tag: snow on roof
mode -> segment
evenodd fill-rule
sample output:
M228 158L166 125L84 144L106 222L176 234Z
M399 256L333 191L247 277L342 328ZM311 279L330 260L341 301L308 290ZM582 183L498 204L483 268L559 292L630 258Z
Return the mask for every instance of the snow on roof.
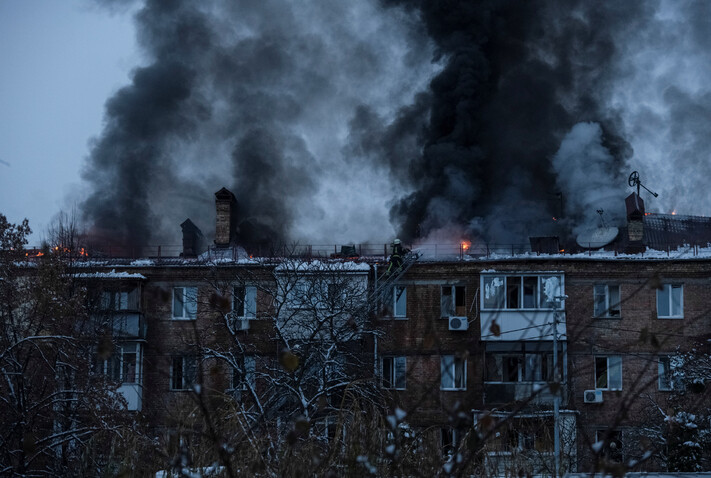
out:
M303 260L295 260L283 262L276 266L275 271L293 271L316 272L368 272L370 269L370 264L363 262L358 263L351 261L342 262L338 261L329 261L323 262L319 260L313 260L309 261Z
M146 277L141 274L136 273L120 272L116 272L114 268L109 272L80 273L75 276L81 278L113 279L146 279Z

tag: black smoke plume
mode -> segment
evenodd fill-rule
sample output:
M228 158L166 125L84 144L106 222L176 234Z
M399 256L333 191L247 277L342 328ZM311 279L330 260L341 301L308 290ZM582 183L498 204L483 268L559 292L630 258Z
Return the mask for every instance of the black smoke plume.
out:
M182 219L189 215L210 237L214 219L213 193L225 185L238 197L246 240L384 241L397 232L406 240L464 234L495 242L524 242L528 235L567 234L597 221L596 209L604 209L608 222L623 222L622 200L630 191L625 181L631 169L639 169L648 185L662 194L647 207L663 211L682 205L689 214L706 214L705 179L711 172L707 159L711 132L711 91L704 80L711 74L707 2L697 1L610 2L541 0L366 0L359 2L257 0L231 1L146 0L135 21L146 64L134 71L132 82L107 102L104 133L94 143L84 176L92 189L83 211L96 229L127 243L172 240Z

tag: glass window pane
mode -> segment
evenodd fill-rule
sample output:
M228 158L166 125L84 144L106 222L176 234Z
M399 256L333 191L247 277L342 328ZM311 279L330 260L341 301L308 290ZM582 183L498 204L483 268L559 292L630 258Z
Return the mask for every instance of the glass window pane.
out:
M504 285L505 281L503 276L484 276L483 281L484 298L483 307L489 309L499 309L504 307L505 296L504 293Z
M536 308L537 304L537 293L538 277L523 277L523 308Z
M606 299L606 291L607 287L604 285L594 285L594 317L600 317L606 315L607 308Z
M247 287L245 291L245 317L252 318L256 318L257 306L257 291L256 287Z
M441 357L441 389L450 389L454 388L454 380L453 367L454 357L447 355Z
M620 356L609 356L608 359L608 364L609 372L608 370L609 380L609 388L612 390L622 390L622 360Z
M184 317L183 303L184 305L184 288L180 287L173 288L173 317Z
M454 380L455 382L455 388L465 388L466 373L465 371L466 365L466 361L462 359L456 358L454 362L455 374Z
M383 367L383 373L382 377L383 381L383 388L392 388L394 380L393 379L393 366L391 357L385 357L382 359Z
M136 352L123 353L123 374L122 383L136 383Z
M670 303L669 299L670 291L670 284L664 284L661 290L659 288L657 291L657 305L658 317L666 317L670 316Z
M620 317L620 285L608 285L609 298L608 303L609 311L609 315L613 317Z
M506 307L510 309L516 309L520 308L520 294L521 278L516 276L506 277L507 302Z
M395 363L395 387L401 389L406 388L406 376L407 372L406 367L406 357L397 357Z
M680 317L683 315L682 304L682 285L675 285L671 287L671 312L673 316Z
M239 286L233 288L233 312L239 317L244 317L244 301L245 291L244 287Z
M185 316L193 320L196 316L197 308L197 294L198 290L197 287L189 287L185 289L185 304L186 312Z
M455 315L454 308L454 303L452 295L452 286L442 286L441 291L441 317L447 317Z
M256 383L256 361L254 356L244 356L244 365L245 369L246 381L251 387L255 387Z
M604 389L608 388L608 364L607 357L595 357L595 388L599 388Z
M560 304L555 298L561 296L561 280L559 276L552 276L548 277L540 277L541 289L541 299L540 303L542 308L559 308Z
M406 287L396 286L394 291L395 309L395 316L400 317L406 317L406 301L407 297L406 292Z
M498 382L503 381L503 365L502 356L498 354L487 354L485 359L486 363L486 380L491 381L496 381Z

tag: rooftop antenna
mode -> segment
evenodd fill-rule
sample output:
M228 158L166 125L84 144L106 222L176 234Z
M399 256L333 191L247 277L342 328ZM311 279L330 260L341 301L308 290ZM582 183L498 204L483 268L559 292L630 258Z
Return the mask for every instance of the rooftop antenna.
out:
M600 217L601 227L603 227L604 228L608 226L605 223L603 215L604 213L604 211L601 207L601 209L597 209L596 211L599 215Z
M633 171L630 175L628 179L628 184L632 187L637 186L637 195L639 196L640 191L640 187L643 188L655 197L658 197L658 194L652 191L642 184L639 175L638 171Z

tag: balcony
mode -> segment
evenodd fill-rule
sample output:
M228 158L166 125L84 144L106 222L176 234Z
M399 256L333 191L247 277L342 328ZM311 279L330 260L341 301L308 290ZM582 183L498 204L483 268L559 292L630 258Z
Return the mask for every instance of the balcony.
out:
M528 402L529 405L536 405L548 407L553 405L555 396L550 390L547 382L516 382L512 383L492 382L484 382L484 401L486 405L496 404L500 405L505 404L510 404L516 402ZM567 406L567 384L562 384L560 392L561 402L561 406Z

